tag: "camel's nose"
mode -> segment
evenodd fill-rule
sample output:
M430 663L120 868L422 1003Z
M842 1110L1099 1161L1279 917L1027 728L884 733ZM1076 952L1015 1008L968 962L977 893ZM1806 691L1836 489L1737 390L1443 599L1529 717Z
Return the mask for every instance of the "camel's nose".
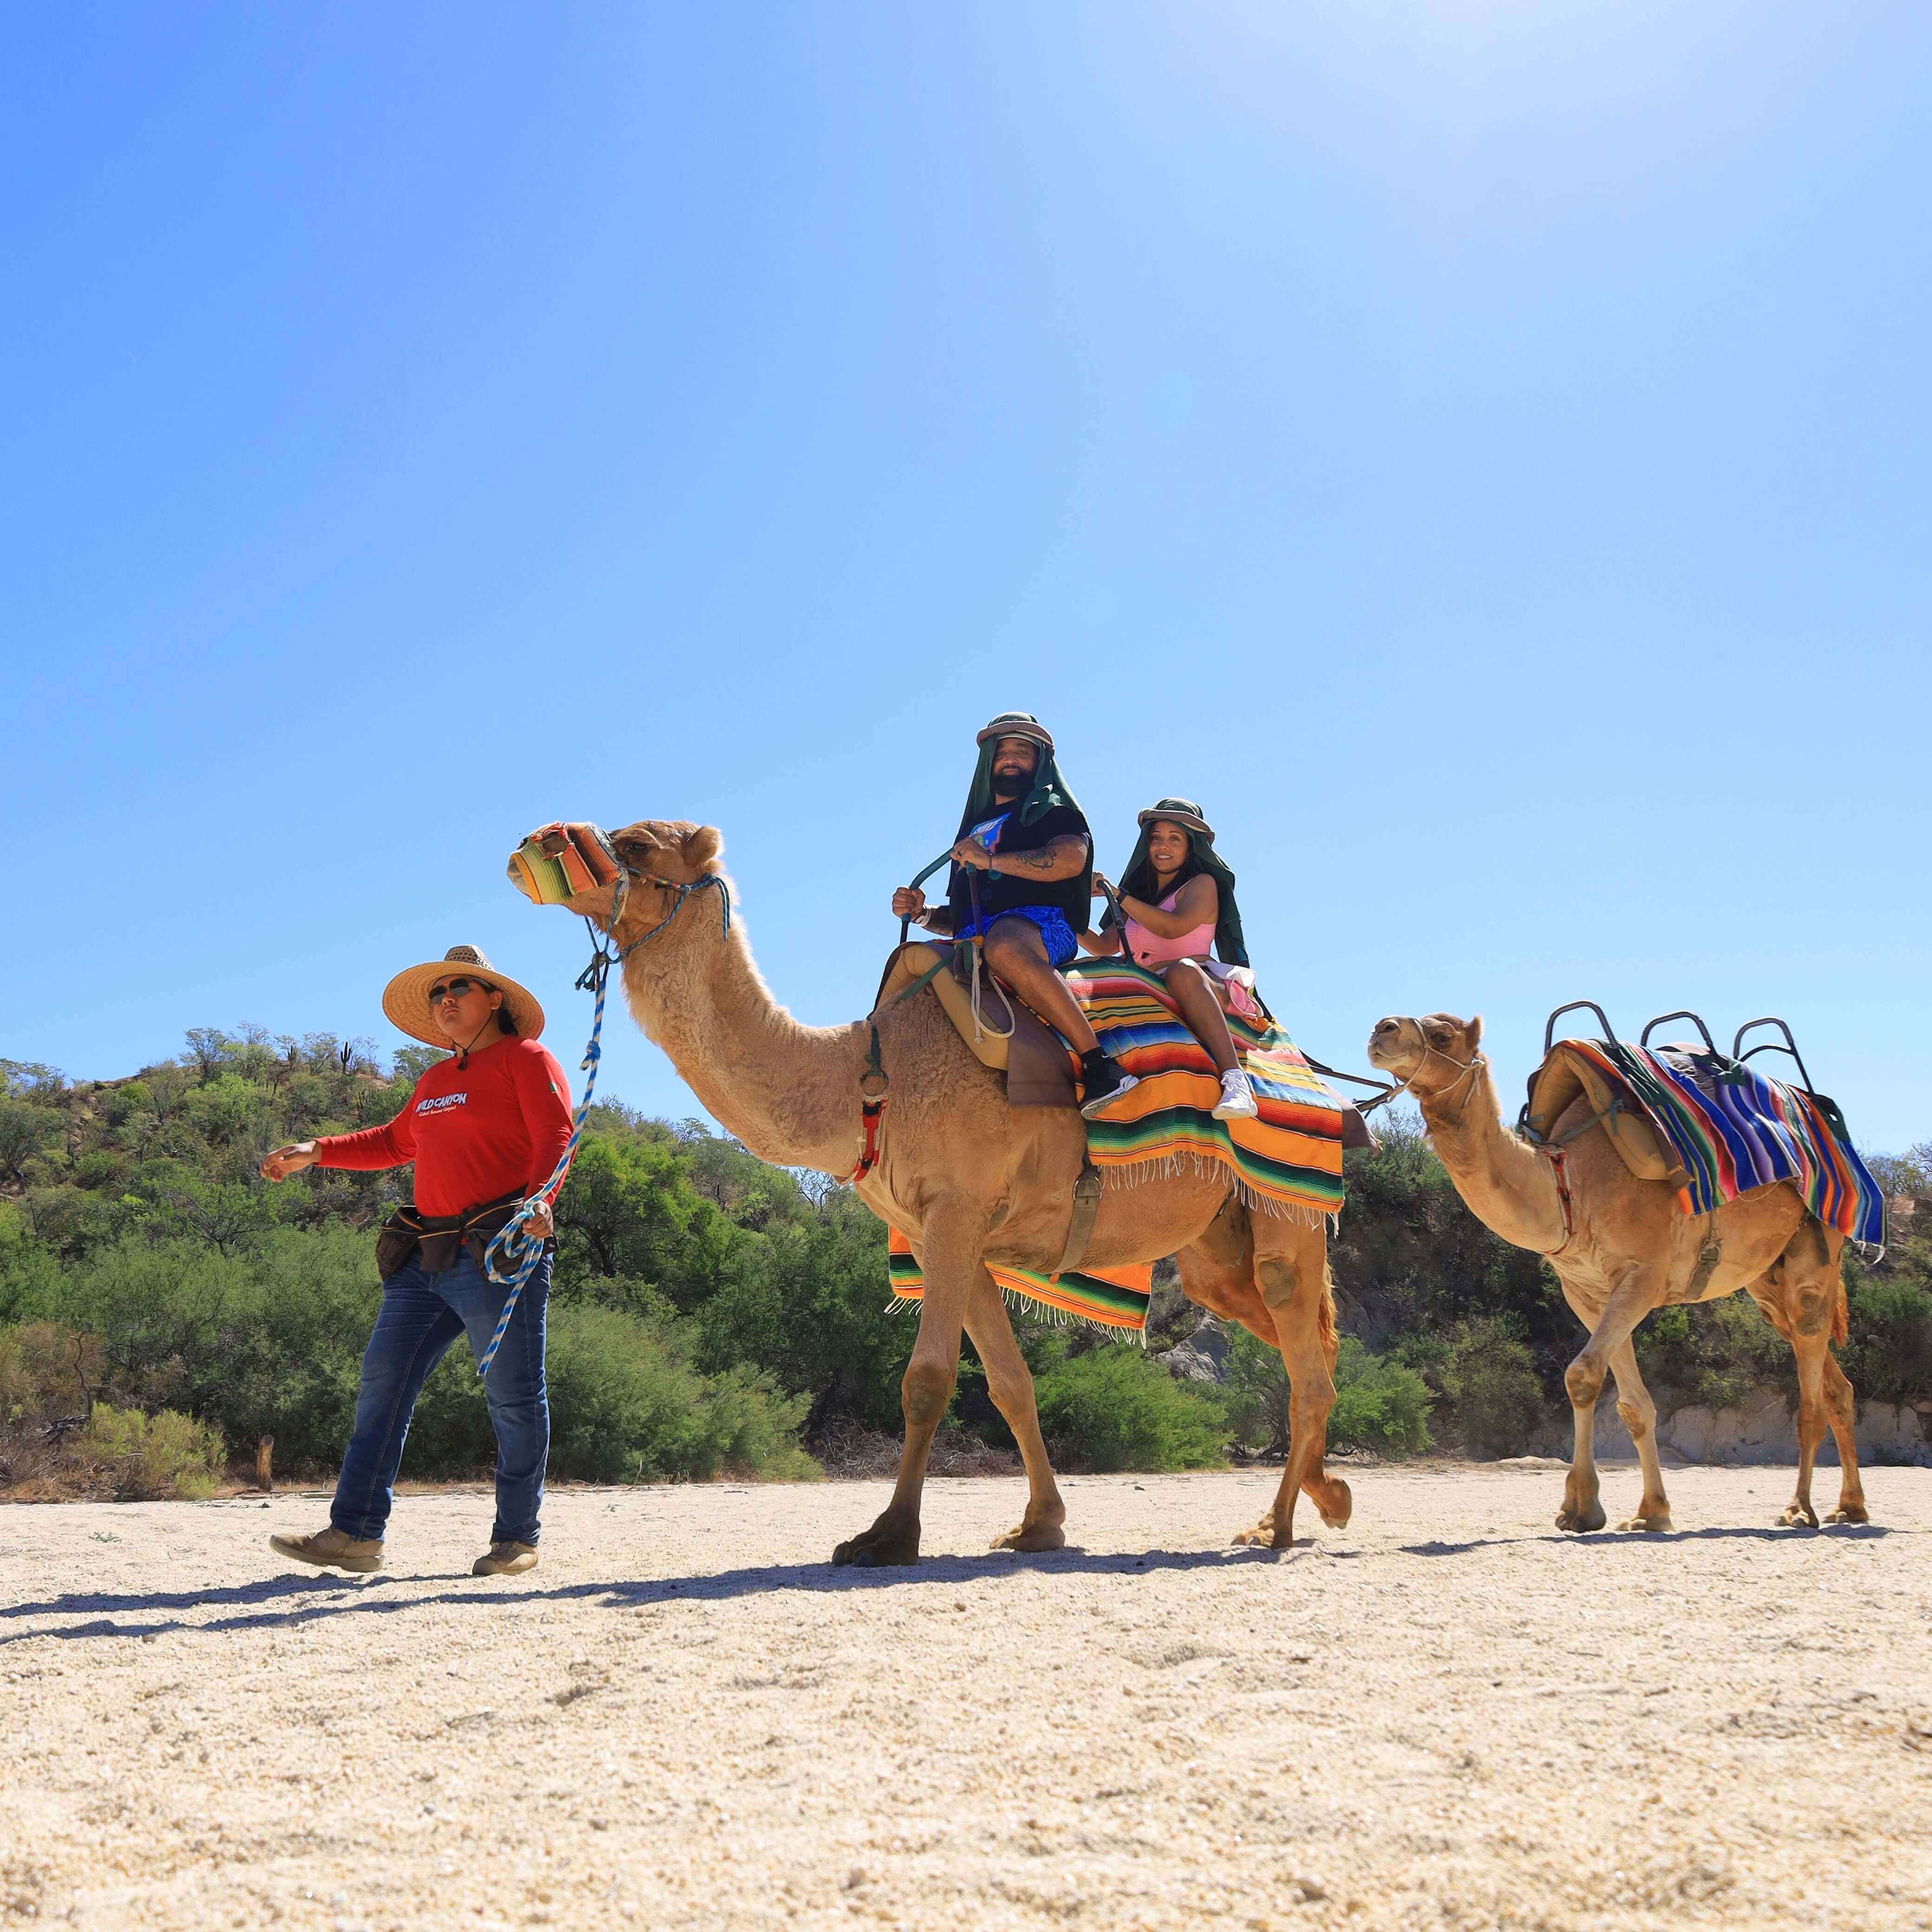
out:
M1376 1040L1399 1031L1401 1022L1396 1017L1387 1016L1380 1020L1372 1030L1371 1040Z

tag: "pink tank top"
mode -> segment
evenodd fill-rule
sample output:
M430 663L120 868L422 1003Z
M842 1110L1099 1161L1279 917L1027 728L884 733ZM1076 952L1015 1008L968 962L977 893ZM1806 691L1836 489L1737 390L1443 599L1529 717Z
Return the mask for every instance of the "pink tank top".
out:
M1144 966L1158 968L1184 958L1206 958L1210 953L1215 928L1211 922L1204 923L1173 939L1160 938L1130 916L1124 920L1126 943L1131 958ZM1162 911L1174 911L1178 896L1178 887L1159 903Z

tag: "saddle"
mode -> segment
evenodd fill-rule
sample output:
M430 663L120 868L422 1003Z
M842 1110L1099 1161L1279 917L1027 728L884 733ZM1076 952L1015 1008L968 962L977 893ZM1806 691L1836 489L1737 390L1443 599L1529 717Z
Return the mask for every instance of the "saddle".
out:
M1075 1107L1078 1105L1073 1058L1063 1040L1008 988L988 974L983 978L980 1016L976 1023L971 993L971 967L968 947L911 942L900 948L890 962L875 1004L875 1014L925 977L965 1043L984 1066L1005 1075L1008 1103L1013 1106Z
M1594 1115L1634 1177L1683 1186L1688 1175L1672 1149L1660 1142L1642 1101L1622 1082L1612 1082L1598 1066L1568 1051L1566 1042L1558 1042L1529 1079L1528 1099L1518 1124L1539 1142L1547 1142L1563 1114L1582 1096Z

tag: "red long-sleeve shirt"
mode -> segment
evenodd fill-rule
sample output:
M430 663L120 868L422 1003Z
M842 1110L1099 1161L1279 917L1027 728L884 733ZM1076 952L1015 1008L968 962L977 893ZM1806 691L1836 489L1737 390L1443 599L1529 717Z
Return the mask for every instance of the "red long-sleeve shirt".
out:
M388 1124L349 1135L318 1137L316 1144L318 1165L346 1169L377 1170L416 1161L415 1198L418 1208L429 1216L448 1216L518 1190L526 1195L549 1178L568 1144L572 1124L568 1079L555 1058L536 1040L514 1037L469 1056L466 1067L453 1056L425 1070L403 1109Z

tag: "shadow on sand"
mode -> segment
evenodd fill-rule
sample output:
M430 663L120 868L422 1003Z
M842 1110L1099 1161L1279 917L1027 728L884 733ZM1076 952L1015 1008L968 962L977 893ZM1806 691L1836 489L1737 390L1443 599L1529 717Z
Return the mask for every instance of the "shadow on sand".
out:
M1682 1543L1736 1540L1778 1542L1800 1538L1828 1538L1844 1540L1870 1541L1899 1533L1883 1525L1826 1525L1814 1529L1808 1526L1736 1526L1652 1532L1605 1529L1590 1532L1552 1532L1538 1534L1487 1537L1455 1542L1434 1541L1399 1546L1403 1554L1430 1557L1452 1556L1518 1545L1658 1546Z
M222 1632L293 1628L344 1616L382 1616L448 1605L489 1607L509 1602L591 1602L619 1611L667 1602L717 1600L794 1592L822 1595L901 1588L951 1587L985 1578L992 1568L1022 1564L1052 1574L1113 1576L1128 1579L1243 1564L1274 1564L1311 1553L1300 1539L1292 1551L1250 1549L1097 1556L1076 1547L1023 1557L1006 1552L924 1558L915 1566L880 1568L834 1568L830 1562L772 1565L640 1581L610 1580L531 1588L514 1580L463 1580L465 1587L430 1594L406 1593L408 1586L439 1580L433 1575L388 1572L358 1577L330 1574L280 1576L248 1584L168 1593L69 1593L50 1600L0 1606L0 1624L56 1616L86 1620L0 1634L0 1648L32 1639L146 1638L178 1631ZM166 1612L232 1607L232 1613L192 1622ZM151 1621L116 1621L116 1612Z

